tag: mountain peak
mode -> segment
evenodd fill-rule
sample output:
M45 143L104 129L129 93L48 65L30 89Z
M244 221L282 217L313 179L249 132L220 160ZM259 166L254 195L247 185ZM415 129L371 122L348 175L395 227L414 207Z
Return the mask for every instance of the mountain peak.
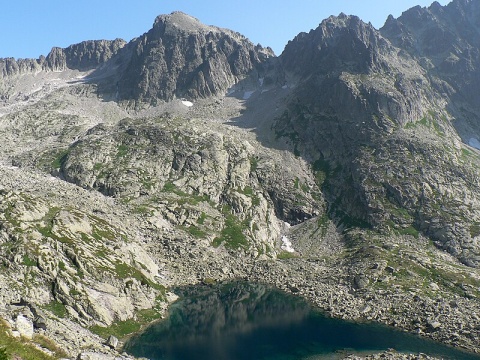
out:
M233 31L203 24L194 17L178 11L167 15L161 15L156 18L152 29L142 36L131 43L129 52L122 59L125 70L118 81L118 95L120 99L151 103L185 97L192 99L206 97L222 93L244 77L261 64L271 55L271 51L253 45L247 38Z
M282 55L284 66L291 71L297 72L299 71L307 73L316 69L323 69L323 71L338 71L347 63L357 67L356 72L368 72L368 68L375 65L376 55L380 48L384 48L388 46L387 42L373 26L364 22L356 16L346 15L342 13L337 16L331 16L320 23L318 27L308 33L302 33L288 43ZM300 57L296 55L300 53L308 54L308 56Z
M166 33L175 29L179 29L185 32L190 32L194 33L212 29L213 27L208 26L201 23L198 19L194 17L179 11L176 11L166 15L161 15L156 18L154 24L154 28L160 27L165 29Z

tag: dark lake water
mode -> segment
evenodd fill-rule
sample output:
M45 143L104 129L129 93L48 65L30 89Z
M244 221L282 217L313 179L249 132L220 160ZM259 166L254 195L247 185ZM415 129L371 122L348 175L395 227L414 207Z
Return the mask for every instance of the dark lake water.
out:
M260 284L239 282L212 286L198 286L177 290L182 298L171 306L168 318L149 327L142 333L130 339L125 346L125 350L132 355L157 360L204 360L308 359L336 359L346 354L368 351L376 352L392 348L399 352L424 353L441 357L445 359L466 360L480 359L480 355L471 354L378 324L360 324L329 318L314 310L304 300Z

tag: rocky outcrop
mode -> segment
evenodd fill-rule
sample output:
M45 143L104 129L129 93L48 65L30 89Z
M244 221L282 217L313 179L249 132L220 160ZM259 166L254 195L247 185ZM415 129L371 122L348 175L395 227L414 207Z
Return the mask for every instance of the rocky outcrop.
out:
M385 231L421 231L432 238L438 246L446 249L467 264L477 266L479 262L480 249L477 244L476 233L469 230L475 227L478 211L477 180L475 158L462 157L462 153L470 153L466 148L462 149L459 136L449 120L452 116L448 104L454 100L445 93L433 91L446 80L432 78L430 68L425 68L419 57L424 55L398 48L382 35L387 30L380 32L355 17L341 15L326 20L308 34L301 34L288 44L280 58L285 71L296 79L297 85L288 99L286 111L274 121L273 128L277 136L287 139L295 152L310 160L320 176L321 186L328 201L330 214L337 222L348 228L360 226ZM455 215L439 212L437 207L452 207L442 188L448 181L455 198L466 191L473 205L454 209ZM430 13L430 10L414 8L401 17L409 19L413 16L407 13ZM422 29L430 23L423 18L416 23ZM458 179L458 186L453 191L453 183L446 178ZM386 26L392 33L394 20L390 19ZM381 187L377 186L376 176L382 178ZM431 12L445 13L433 6ZM415 161L405 158L406 151ZM381 170L376 167L381 163L385 165ZM425 206L425 201L430 202L432 207ZM417 42L414 49L423 47ZM431 190L425 195L425 187Z
M228 88L243 78L253 70L261 71L260 65L274 54L271 49L253 45L248 39L238 33L212 26L204 25L194 18L183 13L177 12L157 17L151 30L129 44L127 51L118 58L124 69L117 82L118 99L154 104L161 100L166 101L183 97L191 99L203 98L214 95L223 95Z
M154 207L176 226L181 226L192 231L198 229L198 236L207 238L215 244L217 239L226 240L226 246L243 247L257 253L274 255L282 225L280 221L296 224L317 215L322 209L321 195L308 168L296 163L292 158L280 158L267 151L257 151L257 147L248 142L218 131L204 129L193 126L194 120L184 120L166 117L157 119L157 124L144 125L144 120L124 119L118 126L111 128L101 125L91 129L86 136L75 143L67 152L60 169L62 176L68 181L89 189L95 189L108 196L138 201L149 207ZM153 199L172 196L171 202L183 205L183 210L179 211L173 204L159 204ZM229 231L237 232L236 239L221 236ZM223 214L226 218L224 224L216 220ZM282 161L288 161L290 167L282 167Z
M37 60L29 59L20 59L8 58L0 59L0 69L2 78L9 76L11 76L37 72L42 70L45 61L45 57L42 57Z
M46 62L45 66L47 70L60 71L70 69L84 71L94 69L100 65L104 64L121 49L127 44L123 39L118 39L111 41L104 40L94 41L85 41L78 44L72 45L64 49L60 48L53 48L44 61Z
M443 7L438 2L434 2L430 7L426 8L418 6L406 11L398 18L389 17L381 31L382 35L386 37L396 46L406 51L416 58L434 80L432 85L440 92L446 94L449 99L449 109L458 120L454 126L466 142L472 135L479 136L478 117L479 104L478 95L480 91L480 31L478 19L480 15L480 6L476 1L455 0Z
M46 57L42 56L38 59L20 59L16 60L13 58L0 59L0 73L3 78L19 75L39 72L42 71L63 71L68 69L84 71L96 68L100 65L104 64L126 44L125 40L119 39L111 41L106 40L90 41L86 41L64 48L54 47Z

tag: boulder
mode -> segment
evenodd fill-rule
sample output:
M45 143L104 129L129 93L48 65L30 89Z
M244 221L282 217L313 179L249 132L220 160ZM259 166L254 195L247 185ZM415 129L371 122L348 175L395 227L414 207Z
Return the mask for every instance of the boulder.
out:
M18 331L21 337L28 339L32 339L34 331L33 322L32 320L20 314L19 314L16 319L16 323L15 323L17 331Z
M46 320L44 317L40 316L38 316L35 320L33 324L35 329L41 329L45 330L47 329Z
M113 349L116 349L118 345L119 341L115 336L111 335L107 338L106 345Z

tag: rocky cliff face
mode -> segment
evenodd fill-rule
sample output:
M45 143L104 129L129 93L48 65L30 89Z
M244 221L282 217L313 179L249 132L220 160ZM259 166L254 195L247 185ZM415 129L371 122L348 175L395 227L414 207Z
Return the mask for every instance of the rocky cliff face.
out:
M480 74L479 29L479 22L480 8L478 3L474 1L455 0L443 7L435 1L429 8L416 7L404 12L398 19L390 17L380 32L396 46L405 50L419 61L431 77L436 79L435 87L449 98L449 109L455 116L459 123L455 125L460 134L467 142L473 135L478 136L478 99Z
M3 78L11 76L33 73L43 71L63 71L67 69L79 70L83 71L87 70L91 70L106 62L126 44L125 40L117 39L113 41L102 40L96 41L85 41L78 44L72 45L64 49L56 47L52 48L51 52L45 57L43 56L36 60L30 59L20 59L16 60L12 58L0 59L0 67Z
M122 62L125 70L118 79L118 95L120 99L154 104L159 100L167 101L172 99L185 97L191 99L203 98L215 95L223 95L229 87L242 79L253 70L257 69L261 72L260 66L265 60L273 55L271 49L254 46L248 39L237 33L224 29L204 25L194 18L179 12L168 15L162 15L157 18L151 30L129 44L127 53L122 55Z
M55 71L60 71L68 69L78 70L82 71L94 69L105 63L122 48L127 44L123 39L117 39L113 41L102 40L98 41L86 41L78 44L72 45L64 49L58 48L54 48L45 59L46 64L46 68Z
M274 55L273 50L253 44L241 34L228 30L202 24L196 19L179 11L171 14L157 17L151 30L127 44L124 40L119 39L112 41L88 41L62 48L55 48L45 57L33 60L0 59L0 69L3 77L41 71L61 71L69 69L83 71L97 69L91 76L95 79L102 78L100 89L102 96L126 102L132 106L144 104L154 105L161 101L169 101L175 98L187 98L191 100L218 95L224 95L228 88L240 81L253 71L262 74L264 71L262 67L266 60ZM98 67L105 64L103 68Z
M143 119L134 121L125 118L114 129L100 125L90 130L87 135L68 149L61 163L60 172L66 180L86 188L95 189L106 195L136 202L138 207L147 212L154 209L176 226L182 227L201 239L205 239L217 246L223 243L229 248L270 256L275 254L278 240L283 228L281 221L294 225L318 214L322 206L320 193L308 168L297 163L288 168L282 168L282 161L291 161L270 152L259 151L256 142L251 143L232 134L227 135L218 130L197 130L198 126L191 120L185 125L183 119L160 118L157 124L145 125ZM169 200L157 202L159 197Z
M425 67L420 58L420 52L397 47L374 28L357 18L343 15L327 19L316 29L307 34L302 34L288 44L280 58L285 70L297 77L297 86L290 96L286 111L274 123L273 128L279 136L288 138L297 152L310 159L323 174L322 186L330 204L330 212L339 221L387 231L421 231L469 265L478 266L479 256L476 232L470 230L476 227L478 210L476 159L461 155L472 152L462 144L451 120L455 112L450 109L453 98L436 90L448 80L437 74L434 78L431 69ZM450 181L449 192L455 193L454 198L463 197L466 191L472 202L456 208L453 213L444 213L440 204L448 203L443 187L453 177L459 180L458 186ZM425 9L411 9L409 13L430 12ZM422 21L422 29L429 26L427 21ZM420 41L413 49L423 49ZM394 20L390 19L386 26L393 26ZM375 168L382 163L382 170ZM459 178L453 173L464 174ZM411 18L406 12L403 17Z

